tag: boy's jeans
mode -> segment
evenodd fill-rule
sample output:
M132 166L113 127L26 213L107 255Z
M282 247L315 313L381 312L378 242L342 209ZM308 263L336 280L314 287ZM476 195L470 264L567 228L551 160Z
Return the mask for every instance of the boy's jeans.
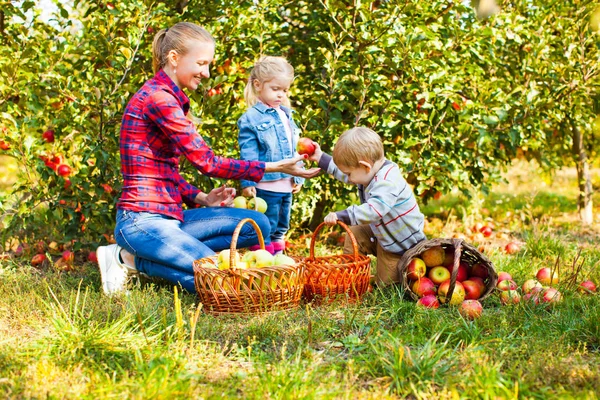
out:
M289 229L290 213L292 201L292 193L282 193L258 189L256 188L257 196L265 200L268 206L265 214L269 220L270 226L270 241L274 243L284 241L285 235ZM265 238L265 242L268 242L268 234L263 231L263 235Z
M255 211L228 207L210 207L184 210L184 222L158 214L123 210L117 210L115 233L117 243L135 256L135 266L138 271L152 277L159 277L180 285L189 292L195 293L193 262L198 259L213 255L220 250L230 248L233 232L241 219L251 218L258 224L267 244L270 231L269 221L263 214ZM256 231L251 224L247 223L242 226L235 248L244 248L258 243Z

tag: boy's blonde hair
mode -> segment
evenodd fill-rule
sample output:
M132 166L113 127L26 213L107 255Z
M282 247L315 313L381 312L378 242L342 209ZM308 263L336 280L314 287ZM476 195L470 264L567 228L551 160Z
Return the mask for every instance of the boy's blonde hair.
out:
M162 29L155 35L152 46L153 64L153 69L155 73L166 65L168 53L172 50L176 51L180 55L184 55L188 52L190 40L198 40L215 45L215 41L211 34L203 28L195 24L187 22L180 22L167 29Z
M244 96L248 107L254 106L258 101L258 97L254 86L254 82L257 81L261 83L267 82L277 77L289 79L290 85L294 79L294 68L287 61L284 57L276 56L262 56L255 64L252 69L251 73L244 91ZM289 107L290 105L289 99L286 98L283 104Z
M344 132L338 139L334 147L332 156L335 164L339 166L354 168L358 166L360 161L365 161L372 164L384 158L384 148L380 137L377 133L370 129L365 127L355 127Z

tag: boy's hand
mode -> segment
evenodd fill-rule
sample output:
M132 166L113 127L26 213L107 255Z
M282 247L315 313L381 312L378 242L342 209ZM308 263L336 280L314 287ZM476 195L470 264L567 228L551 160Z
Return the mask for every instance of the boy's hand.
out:
M318 163L323 153L318 143L313 141L313 143L315 146L315 150L313 154L308 157L308 160L313 161Z
M302 188L302 184L300 184L294 183L292 187L292 194L297 194Z
M255 197L256 195L256 190L255 186L249 186L244 188L243 187L242 194L243 196L249 198Z
M330 225L334 225L336 224L338 219L336 213L332 212L331 212L325 217L324 222L325 224Z

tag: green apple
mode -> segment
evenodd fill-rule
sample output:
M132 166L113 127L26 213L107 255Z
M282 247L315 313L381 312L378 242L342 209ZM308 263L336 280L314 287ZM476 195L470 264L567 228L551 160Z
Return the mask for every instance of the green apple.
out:
M220 252L219 252L217 260L219 270L220 269L228 269L231 267L230 264L230 249L225 249ZM239 252L238 254L236 251L234 258L236 266L237 264L240 260Z
M267 204L265 200L259 197L249 199L247 207L249 209L256 210L262 213L265 213L267 209Z
M249 268L260 268L273 265L274 257L271 253L264 249L257 249L259 250L251 251L247 252L242 259L242 261L246 262Z
M247 199L243 196L236 196L233 201L233 205L235 208L239 208L246 209L247 207Z
M273 265L286 265L293 266L296 264L295 260L288 256L280 253L274 256Z

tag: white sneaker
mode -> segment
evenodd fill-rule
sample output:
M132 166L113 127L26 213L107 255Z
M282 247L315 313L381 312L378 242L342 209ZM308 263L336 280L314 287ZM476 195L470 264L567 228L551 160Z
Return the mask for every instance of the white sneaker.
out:
M110 295L125 291L128 280L128 276L136 271L135 269L124 264L119 259L119 254L121 247L116 244L112 244L107 246L99 246L96 252L97 254L98 264L101 275L102 287L105 294Z

